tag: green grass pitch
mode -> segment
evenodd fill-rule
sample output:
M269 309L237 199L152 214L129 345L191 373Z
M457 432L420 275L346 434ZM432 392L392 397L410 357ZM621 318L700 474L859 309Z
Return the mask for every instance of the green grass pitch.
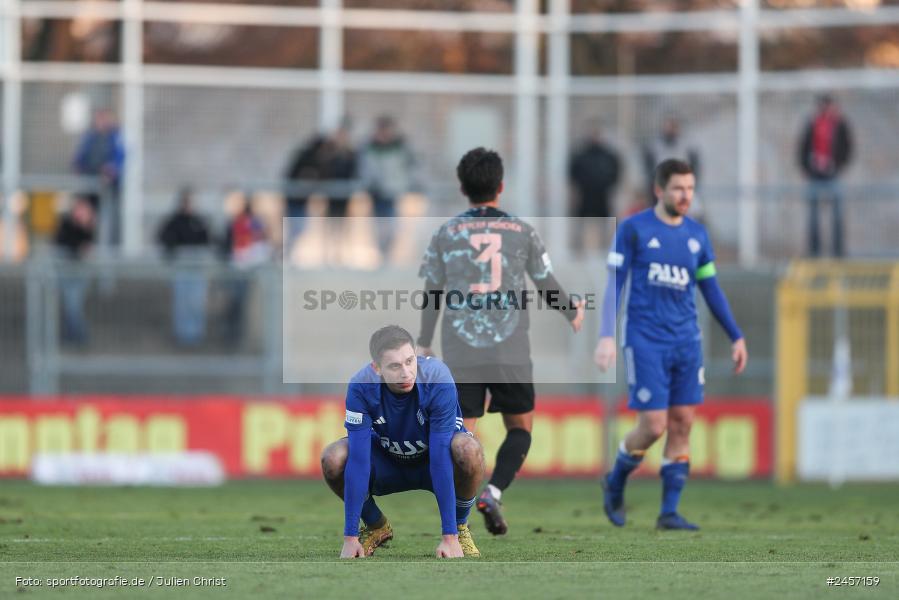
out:
M342 540L342 503L319 482L257 482L232 483L213 489L88 488L41 488L25 482L0 483L0 598L349 598L353 597L458 598L639 598L656 594L664 598L800 598L899 597L899 487L895 485L848 485L838 490L808 485L779 488L767 483L690 482L682 503L683 513L703 526L699 533L654 531L660 491L659 481L634 481L628 489L629 525L614 529L602 515L598 484L584 481L518 481L504 496L511 533L499 539L487 535L479 514L472 514L472 528L483 558L441 562L431 557L438 541L439 519L432 495L415 491L378 500L393 524L397 537L371 559L340 562L337 557ZM144 578L145 587L49 587L49 578L115 578ZM827 586L827 577L880 577L877 587L867 586ZM195 577L226 579L227 586L194 585ZM158 577L187 579L188 586L158 585ZM44 585L16 585L16 577L40 579Z

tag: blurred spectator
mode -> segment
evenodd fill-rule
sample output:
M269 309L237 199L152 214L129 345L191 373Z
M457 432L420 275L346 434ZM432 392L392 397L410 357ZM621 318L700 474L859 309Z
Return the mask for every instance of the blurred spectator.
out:
M345 117L338 128L328 135L315 137L297 151L291 161L285 174L285 179L290 183L306 183L316 181L322 181L321 189L311 188L327 197L328 201L327 217L345 217L352 190L352 182L357 176L357 154L352 145L351 136L351 120ZM291 218L288 223L284 249L285 256L289 254L297 235L302 232L305 218L307 214L309 195L289 188L285 194L287 201L287 216Z
M643 151L646 196L649 206L654 206L656 202L654 191L654 174L657 165L667 159L674 158L687 162L692 167L698 188L700 177L700 156L698 150L682 137L680 122L677 117L670 115L664 119L660 134L645 145ZM699 213L699 207L695 197L693 207L695 215Z
M360 159L360 175L363 186L372 198L374 205L374 215L378 218L378 240L381 253L386 256L392 244L395 204L398 198L406 193L424 191L418 170L417 161L411 149L392 118L388 116L380 116L376 121L376 126L372 138L362 151Z
M285 181L289 184L295 184L320 178L320 169L318 163L319 152L325 141L325 136L317 135L296 150L290 160L284 176ZM303 221L307 214L308 193L288 187L285 193L286 203L286 216L290 219L286 236L287 248L302 229Z
M235 271L229 284L230 290L230 297L226 313L226 339L229 343L237 344L243 339L246 302L251 280L249 271L268 262L271 257L271 247L262 221L254 214L251 201L248 197L242 209L228 224L224 240L224 247L228 261Z
M604 239L607 229L604 222L597 219L613 216L610 204L615 187L619 180L621 167L618 153L604 142L599 121L595 120L589 124L588 137L577 151L572 155L569 166L569 177L577 193L576 205L572 215L574 219L573 246L578 253L584 250L584 231L587 224L600 224L600 234ZM600 244L595 244L597 250Z
M111 110L103 108L95 112L92 125L84 134L79 144L73 163L75 171L81 175L99 178L103 190L92 190L84 196L89 198L95 211L99 211L101 234L101 240L116 244L120 241L120 221L119 188L125 157L125 150L115 115Z
M95 213L90 200L84 197L77 197L70 211L61 221L55 236L55 243L62 257L70 261L83 261L89 253L95 240ZM59 279L62 303L62 340L67 343L82 345L88 341L88 329L84 314L84 303L89 281L88 277L76 268L63 267Z
M838 178L850 161L852 152L852 137L848 122L831 96L825 95L818 98L818 109L807 122L800 138L799 159L801 167L808 180L807 194L809 213L809 252L811 256L819 256L821 252L819 232L819 210L821 202L829 198L831 202L832 248L833 256L840 257L844 255L843 238L843 193Z
M351 135L351 122L347 117L336 130L325 140L318 152L318 162L320 166L320 178L336 187L324 189L329 199L328 210L328 217L341 217L346 216L347 206L352 192L349 182L357 177L357 153L352 144ZM346 182L347 186L339 186L342 182Z
M205 334L206 308L208 292L208 283L200 263L208 257L210 238L207 223L194 212L192 193L189 188L184 188L179 193L177 209L162 223L157 236L167 258L174 261L176 268L173 276L172 303L173 332L177 343L185 345L194 345L201 342Z

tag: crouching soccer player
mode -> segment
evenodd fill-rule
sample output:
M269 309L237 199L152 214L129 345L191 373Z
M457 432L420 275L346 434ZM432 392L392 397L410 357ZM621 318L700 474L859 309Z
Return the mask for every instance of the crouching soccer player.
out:
M663 487L662 504L656 527L663 529L696 530L697 526L689 522L678 513L678 503L689 472L689 437L696 406L702 402L704 379L700 332L697 321L694 288L698 285L709 308L731 340L735 374L742 372L748 358L745 340L732 315L725 297L717 281L712 247L704 226L686 216L693 197L695 181L690 165L670 158L657 167L655 178L656 205L625 220L619 226L609 260L610 277L605 296L600 337L593 359L602 371L612 368L616 357L614 335L618 301L628 275L631 282L622 342L629 392L629 408L638 411L637 425L621 443L613 469L603 479L604 509L609 520L616 526L625 525L624 490L628 475L639 466L647 449L667 431L661 473Z
M322 468L327 484L345 503L345 530L341 558L369 557L378 546L393 538L392 527L375 502L373 497L411 490L429 490L436 496L441 518L443 537L436 550L436 557L480 556L467 525L468 517L485 468L483 451L479 443L464 427L454 382L446 365L435 358L416 357L411 334L397 326L387 326L375 332L370 340L371 363L354 375L347 388L345 426L349 436L327 446L322 455Z

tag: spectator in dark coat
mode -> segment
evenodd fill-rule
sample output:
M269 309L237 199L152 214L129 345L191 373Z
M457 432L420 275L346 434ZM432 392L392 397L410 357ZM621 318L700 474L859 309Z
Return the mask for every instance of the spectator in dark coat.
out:
M87 257L93 246L95 238L95 214L90 200L85 197L77 197L69 213L61 220L55 236L55 244L62 258L74 262L81 262ZM84 313L84 303L90 279L76 267L64 266L61 270L59 280L62 305L62 340L66 343L82 345L88 341L88 328Z
M351 143L351 121L346 117L337 129L328 135L318 135L312 138L294 154L285 173L285 180L292 185L301 185L307 188L302 190L288 188L285 194L287 215L290 219L284 253L288 255L296 236L303 230L303 220L306 215L308 201L312 193L323 194L328 200L328 217L345 217L349 200L352 193L352 182L357 176L357 154ZM319 187L315 182L321 182Z
M817 112L807 121L800 138L799 149L799 164L808 181L807 195L809 214L809 255L820 256L821 246L819 232L820 204L827 199L831 201L832 249L834 257L841 257L844 253L843 230L843 191L838 179L851 160L853 145L850 126L833 98L828 95L819 96Z
M600 219L612 216L611 203L615 188L620 178L621 162L618 153L602 140L600 124L594 121L590 125L589 136L577 151L571 157L569 168L569 175L571 182L577 193L575 208L572 215L575 228L573 239L574 249L579 252L584 249L584 226L591 222L602 225ZM600 227L601 235L606 233L606 228Z
M163 222L157 237L167 257L175 262L176 268L173 275L172 302L172 323L175 339L180 344L188 346L200 343L205 336L208 288L208 282L201 263L208 258L210 241L209 230L205 220L195 213L191 190L184 188L179 194L178 205L175 211Z

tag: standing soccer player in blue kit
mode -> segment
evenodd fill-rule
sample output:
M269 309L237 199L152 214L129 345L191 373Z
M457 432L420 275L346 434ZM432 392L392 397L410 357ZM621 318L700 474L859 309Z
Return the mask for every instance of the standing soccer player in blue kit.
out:
M322 471L327 484L345 503L345 530L341 558L369 557L378 546L393 538L393 529L374 501L374 497L411 490L429 490L436 496L441 518L443 537L436 550L436 557L480 556L466 523L484 472L484 454L479 442L464 428L455 384L448 367L436 358L415 356L412 336L399 326L387 326L372 334L369 346L372 361L353 376L347 389L345 426L349 436L329 445L322 453Z
M603 478L604 510L612 524L619 527L625 525L624 490L628 475L639 466L647 449L667 431L661 471L663 489L661 510L657 522L658 529L695 530L699 528L678 513L678 503L689 472L689 436L697 405L703 401L704 369L694 290L697 284L710 310L731 339L735 374L742 373L748 357L744 338L732 315L726 299L717 281L713 250L704 226L686 216L693 198L695 179L690 165L670 158L659 164L655 174L656 205L625 220L620 224L608 262L610 277L604 300L600 338L593 358L603 372L615 366L616 350L614 337L618 304L628 277L630 282L622 339L629 392L629 408L638 412L637 426L621 442L613 469Z

